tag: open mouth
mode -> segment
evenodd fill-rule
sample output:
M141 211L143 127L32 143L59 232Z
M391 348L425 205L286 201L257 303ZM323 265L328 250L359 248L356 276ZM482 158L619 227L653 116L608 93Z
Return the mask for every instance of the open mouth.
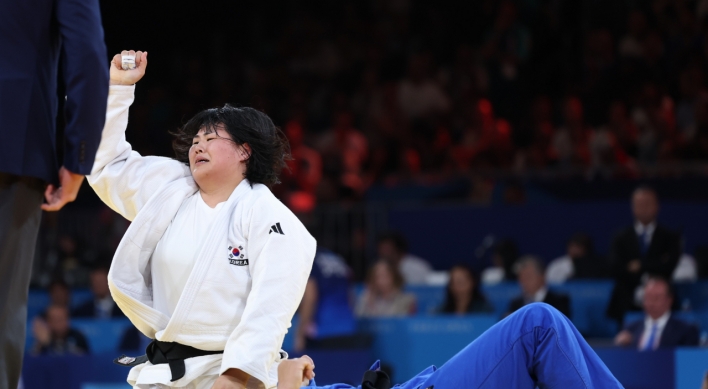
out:
M195 161L195 165L200 165L209 162L209 160L203 157L197 157Z

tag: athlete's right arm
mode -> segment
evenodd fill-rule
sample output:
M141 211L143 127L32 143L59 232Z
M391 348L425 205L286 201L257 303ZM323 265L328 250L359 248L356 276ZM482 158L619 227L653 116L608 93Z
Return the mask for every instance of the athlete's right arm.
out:
M121 54L117 54L111 62L110 82L106 120L93 168L91 173L87 178L89 183L104 203L129 220L133 220L139 211L151 197L166 183L192 175L187 166L173 159L162 157L148 156L144 157L132 149L131 145L126 141L125 132L128 122L128 110L134 99L135 83L144 76L147 63L147 53L136 52L136 69L121 70Z

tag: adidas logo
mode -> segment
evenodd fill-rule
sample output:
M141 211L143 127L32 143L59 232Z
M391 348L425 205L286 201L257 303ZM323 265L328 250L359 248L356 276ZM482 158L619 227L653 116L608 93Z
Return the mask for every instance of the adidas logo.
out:
M281 227L279 222L272 226L268 234L275 233L283 235L284 235L284 233Z

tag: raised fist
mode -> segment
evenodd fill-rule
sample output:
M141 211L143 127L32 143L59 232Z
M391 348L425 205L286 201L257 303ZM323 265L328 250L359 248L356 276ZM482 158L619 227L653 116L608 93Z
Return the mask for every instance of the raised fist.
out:
M116 54L111 62L110 71L110 85L132 85L139 81L144 76L147 65L147 52L138 51L136 52L131 50L129 51L122 51L121 54ZM129 68L123 71L123 56L134 56L134 68Z

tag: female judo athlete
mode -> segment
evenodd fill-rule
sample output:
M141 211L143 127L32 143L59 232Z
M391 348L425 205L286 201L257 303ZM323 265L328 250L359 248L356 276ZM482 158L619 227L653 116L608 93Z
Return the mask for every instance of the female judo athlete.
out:
M431 366L406 382L393 387L403 389L533 389L537 387L544 389L610 389L623 388L579 333L570 320L554 308L544 303L533 303L522 308L489 329L439 368ZM278 389L318 388L323 389L352 389L352 385L340 384L317 386L314 382L314 363L308 356L280 362ZM368 381L365 374L364 384L357 387L365 389L385 389L388 385L384 382ZM378 361L371 369L378 369ZM301 384L308 381L308 385Z
M111 293L118 306L142 333L153 339L143 357L120 357L115 362L131 367L127 381L136 388L240 389L245 388L274 388L277 383L277 363L288 355L280 350L284 336L303 295L315 253L316 243L294 214L275 198L266 185L275 184L289 154L287 142L268 116L252 108L236 108L228 105L199 112L178 131L175 146L177 159L138 155L125 139L129 106L133 103L135 83L143 77L147 64L147 52L122 52L126 56L135 56L134 69L121 70L124 58L118 53L111 62L109 95L106 121L93 169L87 180L98 195L109 207L132 221L115 254L108 277Z

